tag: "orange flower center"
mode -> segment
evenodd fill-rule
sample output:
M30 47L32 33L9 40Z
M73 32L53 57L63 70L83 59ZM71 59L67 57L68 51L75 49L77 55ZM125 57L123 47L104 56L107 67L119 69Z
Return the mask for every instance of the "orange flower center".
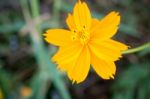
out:
M90 36L89 37L89 32L84 29L83 30L77 31L73 31L72 41L73 40L77 40L81 42L81 44L83 44L84 45L85 43L86 45L89 40Z

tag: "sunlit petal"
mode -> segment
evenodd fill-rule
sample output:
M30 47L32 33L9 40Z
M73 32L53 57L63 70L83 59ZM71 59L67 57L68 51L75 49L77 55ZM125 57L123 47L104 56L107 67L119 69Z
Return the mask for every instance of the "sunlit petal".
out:
M114 62L106 60L102 60L98 58L95 54L91 54L91 62L92 66L99 76L103 78L104 79L108 79L112 78L113 79L116 72L116 67L114 63Z
M78 58L76 62L70 71L68 71L68 77L74 82L79 83L83 81L87 77L90 67L90 53L88 47L86 47L88 46L84 47Z
M119 59L120 56L121 58L121 52L117 51L118 50L113 50L110 48L108 48L101 44L93 42L90 42L89 45L89 47L92 53L96 54L94 55L103 60L115 61Z
M64 46L69 44L72 43L71 36L71 32L67 30L61 29L48 29L50 30L46 31L45 35L44 33L45 39L46 41L51 44L58 46Z
M81 30L83 28L89 29L91 25L91 16L90 11L86 3L84 2L78 1L80 2L76 3L73 11L73 15L75 24L78 30Z
M70 14L68 14L68 16L66 20L67 26L68 24L69 29L73 31L77 29L75 23L74 24L74 19L72 15Z
M93 40L94 39L101 39L101 40L110 38L116 34L118 29L118 26L120 22L120 15L116 12L112 12L109 14L100 21L98 25L93 28L92 28L91 32Z

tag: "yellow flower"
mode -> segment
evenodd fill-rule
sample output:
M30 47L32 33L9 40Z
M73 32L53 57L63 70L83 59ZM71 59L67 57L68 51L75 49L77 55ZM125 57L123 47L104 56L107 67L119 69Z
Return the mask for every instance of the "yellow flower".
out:
M3 93L1 89L0 90L0 99L5 99L3 97Z
M27 97L31 96L32 92L32 89L28 87L22 87L20 91L20 93L23 97Z
M118 13L113 11L114 12L109 13L106 17L101 20L96 19L91 17L91 14L89 9L86 3L79 0L75 5L74 9L73 10L73 14L69 14L67 19L66 22L69 28L69 30L61 29L49 29L44 35L47 42L60 47L57 53L52 57L52 61L56 62L58 64L58 68L63 71L65 71L68 75L69 79L77 83L84 81L88 74L91 65L97 73L98 75L104 79L109 79L114 77L116 70L115 63L113 63L123 56L120 54L129 47L119 42L112 39L111 39L116 33L118 29L118 26L120 22L120 17Z

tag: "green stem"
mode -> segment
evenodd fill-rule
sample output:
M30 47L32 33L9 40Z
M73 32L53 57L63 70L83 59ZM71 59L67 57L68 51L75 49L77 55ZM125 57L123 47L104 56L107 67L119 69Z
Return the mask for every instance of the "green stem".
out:
M123 54L129 54L138 52L143 50L147 48L150 48L150 43L147 43L143 45L136 48L130 49L126 51L123 52Z
M33 86L36 92L33 94L37 95L36 99L44 99L45 91L44 94L42 89L43 87L48 88L44 85L47 84L49 80L53 81L53 82L55 86L58 90L59 91L61 96L62 96L62 99L70 99L70 96L62 79L61 76L56 69L56 66L51 62L50 61L48 53L47 55L48 51L45 49L43 41L41 38L42 37L41 35L42 31L38 24L35 23L31 17L29 13L29 8L27 4L27 0L21 0L22 7L23 9L23 13L27 24L29 25L30 35L32 41L32 45L34 49L36 58L39 65L39 70L38 74L35 75L35 80L33 80ZM35 18L39 16L40 15L39 10L39 0L31 0L30 4L31 4L32 17ZM36 80L37 82L34 81Z
M53 17L52 15L53 19L53 27L59 27L60 17L60 12L62 1L63 0L54 0L53 11L53 15L52 13Z
M40 14L39 10L40 12L39 4L39 0L31 0L31 7L32 17L35 18L39 16Z

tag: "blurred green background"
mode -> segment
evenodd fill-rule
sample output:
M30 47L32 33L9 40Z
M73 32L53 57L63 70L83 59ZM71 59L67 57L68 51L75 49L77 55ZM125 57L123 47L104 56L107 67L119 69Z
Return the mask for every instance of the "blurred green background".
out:
M121 60L116 62L117 66L117 72L114 80L104 80L97 76L97 74L91 68L91 70L86 80L82 83L77 85L68 80L66 74L62 73L57 70L55 65L50 61L50 57L54 54L57 49L57 47L52 46L44 42L42 34L49 28L67 28L65 21L69 11L71 12L76 0L0 0L0 99L150 99L150 47L144 50L137 53L125 55ZM100 19L111 11L116 11L120 12L121 18L121 24L118 33L114 38L128 45L132 48L145 44L146 42L150 42L150 0L86 0L92 12L92 16Z

